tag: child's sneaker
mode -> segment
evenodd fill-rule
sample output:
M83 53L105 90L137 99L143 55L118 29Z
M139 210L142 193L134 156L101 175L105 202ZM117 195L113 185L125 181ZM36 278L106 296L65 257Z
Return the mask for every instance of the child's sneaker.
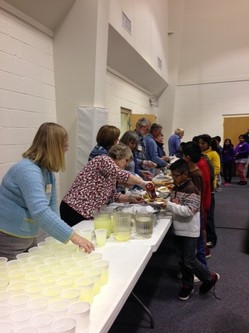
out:
M201 284L203 285L201 285L199 290L200 294L205 294L212 289L213 285L214 287L216 283L220 278L220 275L217 273L211 273L212 277L212 280L210 281L206 281Z
M193 293L194 289L193 287L185 285L184 284L180 291L178 295L178 297L179 299L184 301L188 300L191 294Z

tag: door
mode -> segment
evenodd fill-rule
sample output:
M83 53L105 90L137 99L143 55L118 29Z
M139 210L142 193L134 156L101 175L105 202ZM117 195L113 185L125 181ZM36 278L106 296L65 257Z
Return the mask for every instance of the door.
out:
M223 123L223 140L227 139L225 138L230 138L234 146L239 142L238 138L240 134L242 134L246 133L248 128L249 128L249 116L224 116ZM224 140L221 144L223 147L223 145Z
M120 132L121 130L120 137L121 138L124 133L130 129L130 118L132 110L121 107L121 125Z
M240 134L244 134L246 133L248 128L249 128L249 116L224 116L223 123L223 141L221 144L223 148L224 139L230 138L234 146L234 148L239 141L238 138ZM234 177L236 174L235 169L235 165L234 167L233 174ZM249 169L248 167L248 171L249 173Z
M157 119L155 115L147 114L131 114L130 117L130 130L135 130L137 121L141 118L145 118L149 119L151 123L156 123L157 121Z

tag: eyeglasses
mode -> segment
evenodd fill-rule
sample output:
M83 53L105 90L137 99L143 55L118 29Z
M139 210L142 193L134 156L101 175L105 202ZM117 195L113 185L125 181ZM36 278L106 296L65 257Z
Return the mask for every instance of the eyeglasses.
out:
M173 178L176 178L180 177L183 173L183 172L179 174L171 174Z

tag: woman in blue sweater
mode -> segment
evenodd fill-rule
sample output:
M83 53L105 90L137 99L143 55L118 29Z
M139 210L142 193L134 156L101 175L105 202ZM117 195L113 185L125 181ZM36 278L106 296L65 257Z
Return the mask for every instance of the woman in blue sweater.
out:
M15 258L17 254L28 251L28 249L36 245L36 237L40 226L50 235L63 243L67 243L70 239L75 244L82 248L87 252L91 252L94 248L92 243L80 236L59 217L57 206L56 186L54 173L65 169L65 160L64 155L68 148L68 135L65 129L60 125L53 123L45 123L40 126L37 132L31 146L27 151L23 153L23 159L10 168L4 177L0 186L0 256L6 257L10 260Z

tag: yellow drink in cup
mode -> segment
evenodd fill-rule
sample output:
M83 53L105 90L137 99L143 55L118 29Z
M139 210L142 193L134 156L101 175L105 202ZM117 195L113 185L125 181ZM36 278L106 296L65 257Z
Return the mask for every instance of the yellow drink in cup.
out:
M106 242L107 233L107 229L96 229L95 231L96 241L96 245L100 247L100 246L104 246Z

